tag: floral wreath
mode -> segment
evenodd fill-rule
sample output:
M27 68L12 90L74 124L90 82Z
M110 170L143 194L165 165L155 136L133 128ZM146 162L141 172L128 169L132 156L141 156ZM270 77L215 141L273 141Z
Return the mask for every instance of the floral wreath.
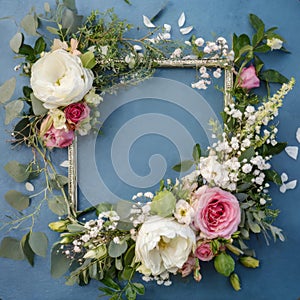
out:
M30 196L11 189L5 195L5 200L19 212L28 209L32 198L39 199L32 212L6 222L1 229L17 229L31 221L30 229L21 240L7 236L1 241L0 256L14 259L26 259L33 266L35 255L45 256L48 244L46 234L33 231L36 216L44 202L60 219L49 224L50 229L60 233L60 240L52 246L51 273L56 278L71 270L66 284L88 284L92 278L104 284L99 290L113 299L136 299L137 295L144 294L144 284L132 281L136 272L141 273L144 281L155 280L158 284L171 285L172 274L181 274L182 278L191 274L197 282L201 280L201 263L213 260L216 271L229 278L234 290L240 290L240 280L234 269L237 261L247 267L258 268L259 261L246 243L251 233L262 234L268 243L270 233L274 239L284 240L282 230L272 224L279 212L271 208L272 201L268 191L271 182L281 185L281 179L270 163L271 158L285 149L286 143L276 141L277 130L274 121L285 95L293 88L294 79L289 80L274 69L264 70L264 64L258 54L276 50L288 52L283 46L284 39L275 32L277 28L266 29L262 19L250 14L250 22L255 32L251 40L247 34L233 35L233 49L229 50L227 41L220 36L214 43L193 35L183 43L171 40L171 25L165 24L163 28L157 28L148 17L143 16L144 23L150 30L147 35L139 39L127 38L131 26L121 20L111 10L102 15L94 11L83 23L74 6L63 2L53 10L46 4L43 16L32 12L22 19L21 25L27 34L37 35L39 22L54 22L57 27L47 26L49 32L58 36L51 44L51 49L46 48L45 35L40 35L33 46L24 43L24 34L18 32L10 41L11 48L23 62L15 68L30 78L30 86L23 86L23 97L10 102L16 83L16 78L9 79L1 87L1 99L6 111L6 126L17 119L13 132L13 145L24 145L32 149L33 159L26 165L13 160L6 164L5 169L12 178L19 182L25 182L26 190L33 192ZM180 179L162 181L159 191L154 192L138 193L129 201L121 201L115 205L104 203L76 212L70 203L66 189L68 178L58 173L51 160L52 148L64 148L71 145L76 135L90 134L98 121L99 113L97 109L105 93L114 92L121 86L137 83L153 75L158 59L227 59L227 68L235 74L233 88L229 92L234 100L227 104L221 113L224 124L222 130L212 122L216 142L203 152L198 144L193 147L193 161L184 161L173 168L177 170L189 169L193 164L196 169L188 175ZM201 67L192 88L205 89L211 84L212 76L205 67ZM186 14L182 13L178 21L181 33L186 36L193 30L192 26L184 27ZM43 176L47 186L34 194L33 179ZM263 98L252 91L264 82L268 94ZM271 83L278 83L282 86L275 94L270 94ZM219 78L223 72L219 67L212 72L213 77Z

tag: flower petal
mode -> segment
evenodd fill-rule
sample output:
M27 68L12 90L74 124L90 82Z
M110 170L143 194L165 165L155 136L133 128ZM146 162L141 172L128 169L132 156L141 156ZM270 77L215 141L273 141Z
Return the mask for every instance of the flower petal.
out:
M69 162L70 161L66 160L64 161L59 165L62 167L68 168L69 166Z
M297 130L296 134L296 138L299 143L300 143L300 126Z
M185 14L186 13L182 12L178 20L178 26L181 27L184 25L185 21Z
M296 160L298 156L298 147L296 146L289 146L285 148L286 153L292 158Z
M180 30L181 34L185 35L189 33L193 30L193 26L187 26L189 27L181 28Z
M170 32L171 30L171 25L167 24L164 24L164 28L166 32Z
M30 182L26 182L25 185L26 190L30 192L33 192L34 191L34 187Z
M286 173L282 173L281 176L281 180L283 183L287 181L288 179L288 175Z
M289 189L294 189L297 185L297 180L293 180L285 184L286 186L287 191Z
M281 185L279 189L281 193L285 193L286 191L286 185L284 184L282 185Z
M156 27L150 20L147 16L143 15L143 22L146 27L150 28L154 28Z

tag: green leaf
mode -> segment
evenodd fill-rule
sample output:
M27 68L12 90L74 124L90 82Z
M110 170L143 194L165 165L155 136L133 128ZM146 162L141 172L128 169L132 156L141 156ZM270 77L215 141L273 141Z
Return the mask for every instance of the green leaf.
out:
M193 158L195 162L199 162L201 155L201 149L199 144L197 143L193 148Z
M21 46L23 41L23 37L22 33L19 32L15 34L12 38L9 43L10 47L15 53L19 53L19 49Z
M43 37L41 37L37 39L34 46L34 50L36 54L39 54L43 52L46 48L46 44Z
M35 97L33 93L31 93L30 96L33 112L36 116L38 116L46 114L48 111L49 110L45 108L42 101Z
M176 199L174 195L169 191L165 190L158 193L153 199L151 203L151 212L158 215L162 217L166 217L171 216L175 209L176 203Z
M25 119L21 119L16 125L13 131L14 136L15 140L22 140L30 135L30 122L28 118L23 118Z
M6 114L5 121L5 125L8 125L11 121L20 116L20 114L24 107L24 102L20 100L14 100L16 101L12 101L5 105Z
M264 65L263 61L256 55L254 55L254 61L255 69L257 74L260 72Z
M4 196L5 200L14 208L19 211L21 211L25 209L29 206L30 202L29 197L15 190L9 190Z
M264 71L259 74L259 77L263 80L268 81L266 82L277 83L281 83L279 84L287 83L289 82L288 78L287 78L277 71L272 69L271 69Z
M69 224L67 227L69 232L74 233L78 232L82 232L86 231L86 228L83 226L79 224Z
M27 180L30 174L27 170L27 165L23 164L21 164L18 162L14 160L12 160L5 165L4 168L9 175L17 182L23 182Z
M48 245L48 240L46 235L44 233L40 232L31 232L29 238L29 244L34 253L40 256L46 257Z
M67 272L71 264L71 260L67 258L67 256L66 255L62 253L60 248L61 244L58 243L54 245L51 251L51 276L54 278L58 278L60 277Z
M128 285L125 287L125 291L126 299L129 300L135 300L136 298L136 294L135 290L130 286L132 285Z
M240 162L244 160L245 159L249 160L251 158L255 155L255 151L254 147L250 147L244 151L240 156L238 159Z
M280 142L275 145L276 146L268 145L264 145L263 150L263 156L267 156L272 155L272 156L276 155L280 153L286 148L287 144L286 142Z
M113 209L113 208L112 204L108 203L101 203L96 206L97 215L98 215L103 212L110 211Z
M24 258L24 254L21 247L20 241L14 238L8 237L4 237L1 242L0 249L0 257L9 258L9 259L18 260L23 260Z
M4 103L11 99L12 96L15 90L16 84L16 79L17 78L13 77L8 80L2 85L0 87L0 103Z
M263 40L264 36L264 27L260 27L257 32L257 33L254 34L252 40L252 44L254 48L257 45Z
M55 196L52 198L48 199L47 204L48 202L48 206L51 211L59 216L62 216L67 214L68 212L67 206L65 200L63 196Z
M30 233L27 233L27 234L23 236L20 243L21 243L21 246L26 259L27 259L31 266L34 266L34 257L35 255L31 248L29 244L29 239Z
M268 52L268 50L269 52L271 48L267 45L265 44L263 44L259 46L254 49L255 52L264 53Z
M101 291L105 293L105 295L115 296L116 292L115 290L105 287L99 287L98 289ZM110 300L114 299L118 300L116 299L120 299L117 294L116 297L113 297L109 298Z
M133 244L127 251L124 256L124 264L127 265L131 265L134 257L135 255L135 244Z
M131 212L133 204L131 201L121 200L117 203L116 207L116 211L120 218L120 220L127 220L128 218L131 214Z
M275 183L277 185L281 185L282 183L281 176L274 170L267 170L264 172L266 176L266 179L271 181Z
M143 284L139 283L132 283L132 287L133 287L137 294L142 295L144 295L145 291L145 288Z
M242 47L239 51L239 56L242 56L244 53L253 51L253 47L250 45L246 45Z
M83 67L90 69L91 69L96 65L95 56L94 58L94 53L90 51L85 52L83 55L80 56L81 62L82 60Z
M116 291L120 291L121 289L121 287L110 277L106 277L100 281L106 286Z
M256 31L263 29L264 31L265 26L263 21L260 18L253 14L249 14L250 22L253 27Z
M134 269L133 268L129 266L125 266L125 267L120 276L121 278L119 279L127 281L131 279L134 273Z
M116 258L120 256L124 253L126 252L128 246L126 241L122 241L124 242L118 244L113 241L111 241L108 248L108 253L110 257Z
M22 19L21 24L22 28L24 29L26 33L30 35L36 36L38 35L37 32L38 22L36 17L32 15L28 14Z
M60 29L56 28L50 26L47 26L46 29L51 33L57 35L59 34L59 30Z
M30 45L24 44L20 47L19 52L19 54L35 58L34 51L34 50Z
M179 172L185 172L187 171L193 166L194 162L195 161L190 160L186 160L172 167L173 170Z
M235 266L235 263L232 257L229 255L223 252L221 253L215 257L214 262L214 266L217 272L227 277L231 275L231 274L234 270Z

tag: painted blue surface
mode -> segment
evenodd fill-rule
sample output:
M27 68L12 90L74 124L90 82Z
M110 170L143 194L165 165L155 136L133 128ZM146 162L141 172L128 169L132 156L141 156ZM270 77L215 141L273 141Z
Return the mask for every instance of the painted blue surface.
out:
M282 210L276 224L283 228L286 236L286 242L273 244L267 246L262 238L258 240L254 238L251 243L261 261L261 267L255 271L238 267L237 271L242 278L242 290L238 293L234 292L225 278L215 272L211 264L203 264L202 268L203 280L195 284L191 278L186 279L176 278L171 287L159 287L154 284L147 284L145 299L205 299L210 300L244 299L267 299L298 299L300 295L300 233L300 212L299 187L282 195L277 188L271 188L275 206ZM300 45L299 41L300 21L300 0L253 0L249 1L237 0L192 0L188 1L170 0L167 8L158 21L161 24L167 22L173 25L175 38L176 36L176 21L181 12L185 11L188 23L193 25L199 30L194 32L209 40L215 33L229 39L234 31L239 34L250 30L247 18L248 13L254 13L260 16L268 26L279 26L279 32L288 42L286 47L293 53L279 57L275 52L266 61L267 65L276 68L288 77L293 76L300 82ZM74 286L70 287L64 285L64 279L55 280L50 277L49 251L46 259L37 258L35 267L31 268L26 262L14 262L0 258L0 299L5 300L62 300L97 299L98 293L96 281L85 287ZM41 7L44 2L37 0L0 0L1 16L13 16L13 19L0 21L0 83L14 75L13 67L17 65L7 44L17 28L13 20L19 20L32 6ZM142 25L141 14L154 15L165 0L132 0L133 5L129 6L121 0L78 1L79 12L86 15L93 9L102 10L114 6L116 13L137 25ZM300 103L299 99L300 85L296 84L295 88L287 97L279 118L279 138L286 141L291 145L300 146L295 138L296 129L300 126ZM6 142L9 138L8 129L2 126L0 133L0 198L2 199L6 191L13 188L24 189L21 185L17 185L9 179L2 168L8 160L15 159L26 162L31 156L31 152L22 150L10 151L11 146ZM274 159L273 163L279 172L286 171L291 179L300 179L299 172L300 162L293 160L284 153ZM57 235L48 231L47 224L56 217L44 207L41 212L36 230L47 232L50 242L56 241ZM56 164L66 159L66 153L58 150L55 157ZM11 208L2 200L0 206L1 215L8 214ZM19 87L14 97L20 95L22 80L18 79ZM1 109L1 124L3 124L3 110ZM175 79L179 80L180 75L176 72Z

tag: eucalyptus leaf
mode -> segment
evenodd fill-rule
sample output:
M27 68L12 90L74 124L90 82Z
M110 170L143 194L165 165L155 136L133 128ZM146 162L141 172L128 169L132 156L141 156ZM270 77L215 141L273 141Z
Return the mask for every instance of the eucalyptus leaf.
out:
M20 163L14 160L12 160L5 165L4 168L9 175L17 182L23 182L27 180L30 175L30 174L27 169L27 165L23 164Z
M22 19L21 24L22 28L24 29L26 33L30 35L37 36L38 34L37 35L38 22L36 17L32 15L28 14Z
M63 196L54 196L53 198L49 198L47 202L48 204L48 206L51 211L59 216L62 216L67 214L68 212L67 205Z
M23 41L23 35L19 32L15 34L12 38L9 43L11 49L16 53L18 53Z
M128 246L126 241L121 242L123 243L118 243L118 244L113 241L111 241L108 248L108 253L110 257L116 258L122 255L126 251Z
M76 11L76 4L75 0L63 0L64 5L71 10Z
M13 77L8 80L2 85L0 87L0 103L4 103L11 99L12 96L15 90L16 84L16 79L17 78Z
M67 272L71 265L71 260L67 258L68 257L64 254L62 252L60 249L61 244L58 243L54 245L51 251L51 274L53 278L58 278L60 277Z
M27 259L31 266L35 265L34 264L34 258L35 254L32 250L29 244L29 239L30 233L27 233L27 234L23 236L20 243L21 243L21 246L26 259Z
M4 237L1 242L0 249L0 257L9 258L9 259L18 260L22 260L25 258L21 246L20 241L14 238L8 237Z
M86 230L87 229L83 226L79 224L69 224L67 227L69 232L73 233L77 232L81 232Z
M151 212L152 212L162 217L167 217L171 216L175 209L176 203L176 199L174 195L169 191L164 190L158 193L153 199L151 203Z
M24 102L20 100L14 100L16 101L12 101L5 105L6 114L5 119L5 125L8 125L11 121L20 116L20 114L24 107Z
M30 96L33 112L36 116L43 115L47 113L48 111L49 110L45 108L42 101L35 97L33 93L31 93Z
M252 212L246 211L246 215L247 217L246 222L248 225L250 229L253 233L260 233L261 231L261 229L259 225L253 220L253 217L251 213Z
M21 211L25 209L29 206L30 202L30 200L28 196L21 193L15 190L9 190L4 196L5 200L14 208L17 210Z
M48 244L48 240L46 235L44 233L40 232L31 232L29 238L29 244L31 248L34 253L40 256L45 257L47 253Z

